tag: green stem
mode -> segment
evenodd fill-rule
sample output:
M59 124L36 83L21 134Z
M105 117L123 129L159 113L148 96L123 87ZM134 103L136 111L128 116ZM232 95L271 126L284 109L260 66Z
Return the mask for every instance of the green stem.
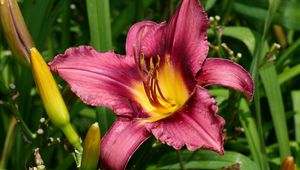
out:
M68 0L66 0L63 5L63 14L62 21L63 19L62 26L62 35L61 33L62 37L61 43L62 45L62 49L65 49L69 47L70 43L70 13L71 15L70 8L70 1Z
M183 170L185 170L183 159L181 153L181 151L179 150L176 151L178 159L180 165L180 169Z
M295 51L299 49L300 45L300 38L298 38L288 49L284 51L280 57L278 59L276 63L276 66L279 67L283 65L287 58L291 56Z
M81 165L82 155L83 151L83 147L82 147L80 142L80 138L73 127L72 127L71 123L69 123L64 126L59 128L63 131L63 132L70 143L75 149L74 153L73 154L75 161L77 165L77 167L80 167Z
M20 126L26 136L30 139L35 139L37 136L37 134L33 133L28 127L26 123L24 121L20 113L16 107L12 102L11 100L9 103L5 103L4 105L6 105L8 107L15 117L17 122Z
M109 0L87 0L86 2L87 6L89 25L90 29L91 43L97 50L102 51L111 50L112 48L111 24L110 17Z
M10 123L7 134L5 140L2 156L0 162L0 169L5 169L7 164L8 159L12 149L14 143L16 132L16 121L15 117L12 117Z

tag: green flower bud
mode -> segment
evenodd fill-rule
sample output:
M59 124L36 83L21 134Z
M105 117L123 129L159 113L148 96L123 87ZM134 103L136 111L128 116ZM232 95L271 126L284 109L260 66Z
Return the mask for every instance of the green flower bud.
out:
M86 136L84 143L83 158L82 156L81 170L96 170L98 165L100 149L100 143L101 139L100 128L99 129L98 123L94 123L89 129Z

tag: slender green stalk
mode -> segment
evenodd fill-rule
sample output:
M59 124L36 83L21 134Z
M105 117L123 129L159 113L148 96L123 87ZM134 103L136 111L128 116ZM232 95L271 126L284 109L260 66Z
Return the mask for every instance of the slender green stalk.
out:
M276 62L276 66L279 67L281 67L284 63L289 56L290 58L290 54L291 56L295 51L299 49L300 45L300 38L299 38L287 49L286 49L278 59Z
M63 19L62 26L62 31L61 35L62 35L61 45L62 47L60 48L64 49L68 48L70 45L70 13L71 15L70 8L70 0L66 0L63 5L63 14L62 21Z
M30 139L35 139L37 136L37 134L32 132L28 127L26 123L24 121L20 113L16 107L12 102L8 102L10 103L5 103L5 104L10 110L14 115L17 121L17 122L20 126L26 136Z
M96 119L100 124L101 122L100 127L101 131L104 135L107 132L111 125L114 121L116 117L113 113L112 115L112 111L106 108L102 107L97 107L96 110Z
M255 46L257 47L254 54L254 57L251 64L250 72L252 77L253 77L255 86L256 89L259 89L260 85L258 74L259 68L260 63L263 58L260 56L264 56L263 52L264 50L264 42L271 23L272 19L274 16L280 2L279 0L269 0L269 5L268 14L266 18L263 32L262 36L259 40L257 45ZM260 98L260 94L259 90L255 90L254 97L255 110L257 122L257 127L260 139L259 146L258 146L261 150L261 154L263 155L259 156L264 159L259 161L259 165L262 170L266 170L270 169L266 157L266 152L265 148L264 137L262 128L261 111Z
M12 117L10 123L8 131L6 136L4 145L2 155L0 162L0 169L5 169L6 167L9 156L13 147L16 133L16 121L15 117Z
M293 105L293 110L297 113L294 115L295 129L295 137L297 142L300 143L300 104L299 106L300 100L300 90L296 90L298 91L292 91L291 93Z
M264 157L264 154L260 147L260 138L258 130L254 119L251 115L250 113L250 109L245 99L242 98L240 102L240 106L239 107L241 111L239 113L239 118L241 122L243 129L244 127L246 137L249 145L249 148L255 162L256 162L262 167L264 163L263 161L266 161Z
M277 79L277 75L274 64L272 63L266 63L260 70L260 77L261 75L263 85L265 90L269 105L273 122L276 135L279 146L279 148L281 160L282 160L286 159L284 158L291 155L291 151L289 147L289 140L286 120L285 115L284 107L281 92L280 85Z
M90 31L91 41L91 45L95 47L96 49L100 51L104 51L111 50L112 48L111 24L110 17L109 0L88 0L86 1L88 16Z
M105 51L110 50L114 47L112 45L111 24L110 17L109 0L88 0L86 1L88 16L90 30L91 44L91 45L95 47L97 50L101 51ZM97 115L96 116L101 128L101 130L104 134L107 130L111 124L112 123L108 120L111 120L112 114L108 115L109 110L105 108L97 108L96 111ZM104 127L102 125L103 123Z
M179 163L180 167L181 170L185 170L183 159L181 153L181 152L182 151L178 150L176 151Z

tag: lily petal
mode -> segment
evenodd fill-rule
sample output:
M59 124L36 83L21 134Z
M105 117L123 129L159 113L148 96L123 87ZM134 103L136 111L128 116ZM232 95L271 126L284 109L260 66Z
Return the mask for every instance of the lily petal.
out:
M203 7L199 4L198 0L182 0L180 6L171 19L167 26L165 31L166 39L166 47L167 53L169 53L171 57L170 59L177 65L181 65L181 70L186 70L186 68L191 68L188 70L191 70L194 77L201 68L202 64L206 58L209 49L206 32L209 24L207 15L204 11Z
M131 27L128 33L126 43L126 54L130 56L133 56L138 57L142 54L146 57L152 57L162 53L163 48L162 43L163 45L163 30L166 25L165 23L158 24L154 22L150 21L143 21L135 24Z
M249 100L252 100L254 90L254 86L253 81L251 77L247 71L239 65L235 63L230 60L217 58L208 58L204 63L202 69L196 79L201 86L219 85L227 87L232 88L243 93Z
M143 125L136 121L128 119L123 118L119 118L112 126L103 138L101 144L100 159L100 163L103 169L113 169L120 170L125 168L131 156L144 141L149 138L150 134Z
M147 129L158 139L163 143L165 143L177 149L181 149L185 144L189 150L193 151L199 148L205 148L213 150L219 153L223 154L223 141L224 137L222 132L225 121L221 116L215 115L218 109L215 100L212 98L207 90L197 85L194 94L190 100L186 104L186 108L182 108L183 110L178 112L171 116L165 119L155 122L146 124Z
M134 59L131 57L126 57L120 56L112 52L100 53L88 46L80 46L80 47L68 49L65 54L59 55L49 64L52 71L57 72L70 86L72 91L75 93L86 103L93 106L102 106L110 108L118 115L124 115L131 116L132 110L130 96L132 93L131 83L139 80L140 78L135 66Z

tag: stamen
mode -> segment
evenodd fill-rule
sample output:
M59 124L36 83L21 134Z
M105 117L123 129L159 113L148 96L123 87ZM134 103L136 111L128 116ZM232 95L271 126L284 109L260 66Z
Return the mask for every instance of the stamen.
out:
M156 58L152 57L150 58L148 67L147 68L147 63L145 62L145 58L143 54L139 56L139 60L138 58L137 60L135 56L135 61L138 66L139 72L143 78L143 84L146 95L151 105L165 114L169 112L170 108L177 106L175 102L168 99L163 94L159 84L158 76L160 63L160 57L156 55ZM136 52L134 48L135 55L136 56Z

